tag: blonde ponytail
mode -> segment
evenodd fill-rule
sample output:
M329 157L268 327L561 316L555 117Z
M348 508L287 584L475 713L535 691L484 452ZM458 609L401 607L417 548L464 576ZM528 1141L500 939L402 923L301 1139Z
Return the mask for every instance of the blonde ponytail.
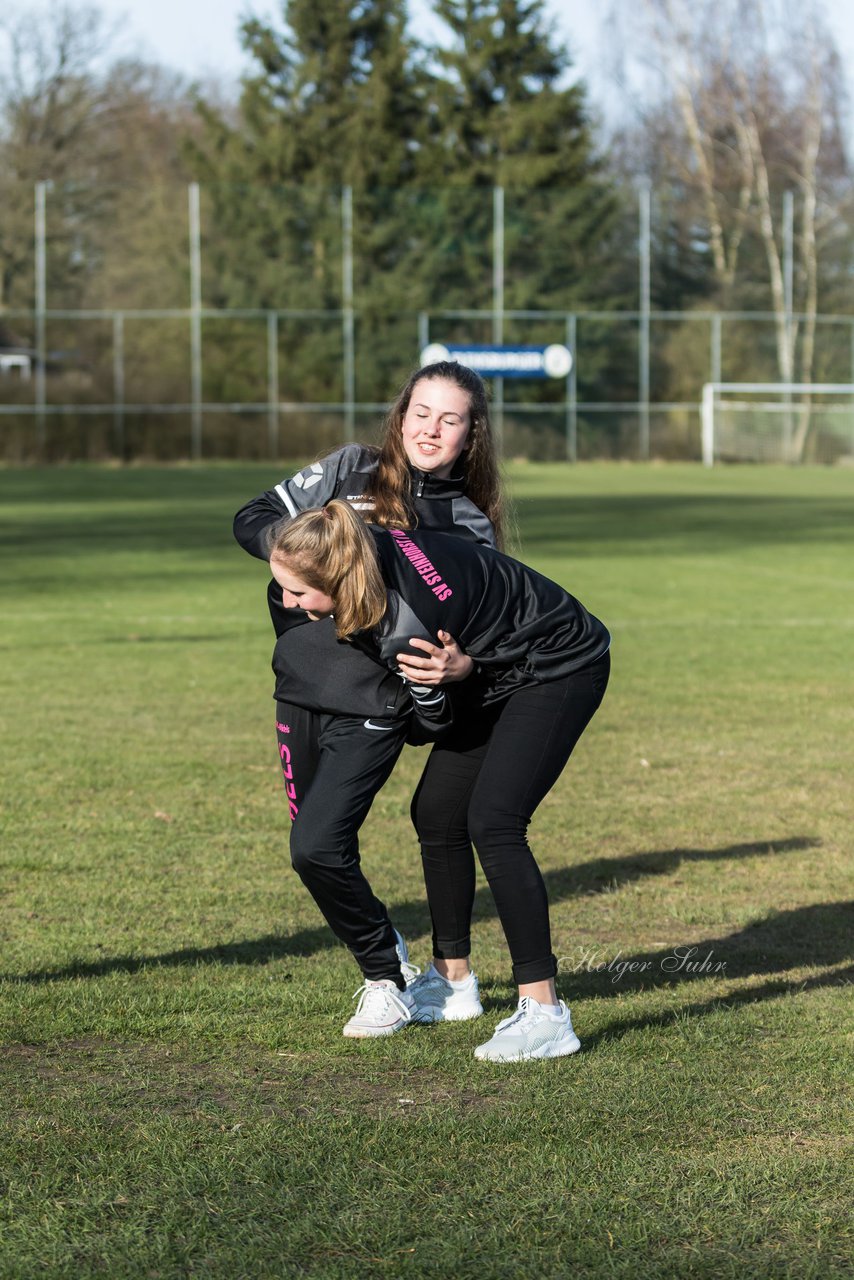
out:
M303 512L287 524L272 540L270 559L280 561L307 584L329 596L334 601L334 620L339 638L346 639L358 631L369 630L378 625L386 611L387 597L372 536L364 523L345 501L333 500L324 507Z

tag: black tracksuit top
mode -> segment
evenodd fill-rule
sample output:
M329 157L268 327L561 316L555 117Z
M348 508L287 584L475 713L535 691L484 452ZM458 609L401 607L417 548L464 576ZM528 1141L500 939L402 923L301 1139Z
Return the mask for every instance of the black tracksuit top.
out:
M272 579L267 592L268 605L277 638L273 659L276 698L322 712L379 718L408 716L412 705L407 688L398 676L392 674L375 652L366 653L363 645L337 641L332 620L310 623L301 610L284 608L280 586ZM321 507L336 498L348 501L357 511L368 512L373 504L366 494L377 470L378 450L359 444L348 444L256 497L240 509L234 519L234 536L247 552L267 562L276 527L305 510ZM494 546L495 538L491 522L464 493L464 478L442 480L411 467L413 504L420 528L446 531L455 541L465 539Z
M606 626L561 586L519 562L490 548L437 532L388 530L371 527L390 601L387 614L370 637L380 656L391 666L413 636L435 642L438 630L448 631L478 667L478 699L484 704L500 701L520 688L559 679L587 667L606 654L611 641Z

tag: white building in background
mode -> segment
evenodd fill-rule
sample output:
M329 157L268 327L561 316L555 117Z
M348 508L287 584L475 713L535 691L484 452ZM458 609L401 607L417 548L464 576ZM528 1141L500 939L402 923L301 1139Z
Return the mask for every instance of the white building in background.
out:
M0 374L6 375L17 371L22 381L31 380L33 359L31 353L22 350L10 349L0 350Z

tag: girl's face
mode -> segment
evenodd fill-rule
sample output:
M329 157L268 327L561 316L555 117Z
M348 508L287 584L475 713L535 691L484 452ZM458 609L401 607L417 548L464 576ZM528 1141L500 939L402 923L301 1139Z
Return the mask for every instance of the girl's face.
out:
M455 465L467 447L471 424L471 407L468 393L446 378L424 378L415 384L402 424L403 447L412 467L445 480L451 476Z
M302 608L311 620L318 620L332 615L334 611L334 601L318 589L307 584L280 558L276 557L270 560L271 571L276 582L281 586L283 603L286 608Z

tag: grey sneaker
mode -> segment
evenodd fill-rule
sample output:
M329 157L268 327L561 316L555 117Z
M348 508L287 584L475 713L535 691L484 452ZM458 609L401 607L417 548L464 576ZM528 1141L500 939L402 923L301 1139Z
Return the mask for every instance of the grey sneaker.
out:
M517 1012L499 1023L491 1039L475 1049L474 1054L477 1059L498 1062L508 1062L559 1057L577 1052L581 1046L572 1026L569 1008L560 1000L560 1015L551 1014L530 997L520 997Z
M359 1038L386 1036L393 1034L410 1023L414 1009L414 1002L408 990L400 991L391 979L367 981L353 994L361 997L354 1014L343 1028L343 1036Z
M425 972L415 977L408 989L415 1002L415 1009L412 1016L413 1022L428 1023L443 1021L459 1021L477 1018L484 1012L479 997L478 979L474 973L470 973L463 986L454 986L440 974L431 964Z

